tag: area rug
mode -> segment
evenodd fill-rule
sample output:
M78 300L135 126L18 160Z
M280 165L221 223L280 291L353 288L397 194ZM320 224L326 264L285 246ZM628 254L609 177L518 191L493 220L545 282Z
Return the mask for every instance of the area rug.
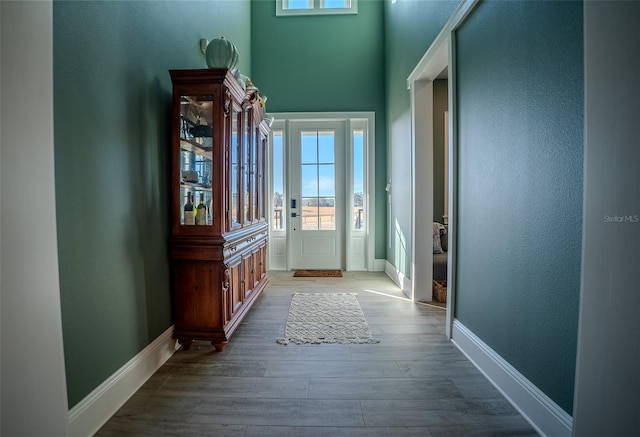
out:
M296 277L342 277L342 270L296 270L293 276Z
M277 343L285 345L291 342L298 344L308 343L312 344L331 343L349 344L380 343L378 339L372 338L369 328L361 308L354 294L344 293L295 293L292 298L284 336L277 339Z

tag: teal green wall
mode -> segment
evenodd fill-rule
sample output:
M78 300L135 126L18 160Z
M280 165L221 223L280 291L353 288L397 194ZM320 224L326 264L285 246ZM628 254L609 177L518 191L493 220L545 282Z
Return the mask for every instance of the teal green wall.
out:
M457 0L449 1L399 0L394 3L385 1L385 67L387 118L387 151L388 157L387 176L392 182L392 203L389 214L391 222L386 258L405 276L410 277L411 271L411 168L411 111L410 93L407 87L407 79L460 2Z
M580 283L583 176L583 17L581 2L517 2L488 1L479 4L457 33L457 77L459 153L456 317L567 412L572 413Z
M204 57L199 50L199 38L213 39L223 35L238 46L242 71L250 71L250 3L245 1L175 2L158 1L56 2L54 8L54 98L56 197L63 331L69 407L76 404L172 324L167 253L168 221L168 170L170 81L168 69L206 68Z
M459 0L442 1L408 0L399 0L395 2L385 1L385 32L387 100L388 120L392 123L400 118L410 107L410 96L407 86L407 78L416 66L459 4Z
M267 112L375 111L376 129L376 187L376 258L385 259L386 210L385 197L386 150L385 125L383 4L381 0L359 1L357 15L296 16L275 17L275 0L252 1L252 79L260 90L268 97Z

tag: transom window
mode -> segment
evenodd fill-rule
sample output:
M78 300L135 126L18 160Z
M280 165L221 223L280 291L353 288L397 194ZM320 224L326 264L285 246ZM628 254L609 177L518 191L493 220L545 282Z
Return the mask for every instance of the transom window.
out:
M276 16L306 15L318 15L341 14L357 14L357 0L276 0Z

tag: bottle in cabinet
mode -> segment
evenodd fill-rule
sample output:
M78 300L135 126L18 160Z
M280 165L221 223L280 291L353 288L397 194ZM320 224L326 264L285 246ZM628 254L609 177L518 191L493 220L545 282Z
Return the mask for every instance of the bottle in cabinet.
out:
M195 223L195 219L194 208L192 198L192 193L188 191L187 196L187 201L184 206L184 225L194 225Z
M197 207L196 216L196 224L199 225L206 225L207 223L207 214L206 207L204 203L204 194L200 192L200 199L199 203Z

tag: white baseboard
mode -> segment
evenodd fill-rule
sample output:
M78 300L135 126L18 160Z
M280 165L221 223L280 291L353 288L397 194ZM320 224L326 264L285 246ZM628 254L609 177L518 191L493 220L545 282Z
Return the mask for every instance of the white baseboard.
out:
M542 436L559 437L571 437L573 418L563 410L531 382L461 323L454 319L452 337L452 341L472 362Z
M374 260L373 271L377 272L381 272L385 271L385 266L387 262L385 259L376 259Z
M392 264L385 259L385 266L384 271L391 279L397 285L404 291L409 291L410 293L411 287L411 280L409 279Z
M174 327L172 326L163 333L134 357L75 406L69 410L69 435L73 437L84 437L94 435L107 421L153 374L161 366L166 362L177 349L177 343L172 337Z

